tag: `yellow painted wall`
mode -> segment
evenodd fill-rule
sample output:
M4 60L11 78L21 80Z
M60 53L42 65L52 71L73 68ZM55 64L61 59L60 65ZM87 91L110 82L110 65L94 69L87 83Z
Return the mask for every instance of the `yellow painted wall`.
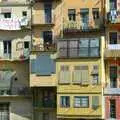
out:
M101 108L102 102L101 95L99 94L81 94L75 93L77 94L58 94L57 99L58 106L57 107L57 115L59 119L59 117L62 118L87 118L85 119L89 118L87 119L94 118L102 118L102 106ZM89 107L87 108L75 108L74 105L74 96L89 96ZM61 108L60 105L60 96L70 96L70 107L68 108ZM94 110L92 107L92 96L99 96L99 102L100 100L99 104L100 106L96 109Z

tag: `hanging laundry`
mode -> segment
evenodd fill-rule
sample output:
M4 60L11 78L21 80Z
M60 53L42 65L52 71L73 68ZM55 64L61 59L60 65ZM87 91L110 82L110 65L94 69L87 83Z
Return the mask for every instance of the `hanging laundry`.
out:
M20 23L18 19L10 18L1 18L0 21L0 29L3 30L21 30L21 28Z

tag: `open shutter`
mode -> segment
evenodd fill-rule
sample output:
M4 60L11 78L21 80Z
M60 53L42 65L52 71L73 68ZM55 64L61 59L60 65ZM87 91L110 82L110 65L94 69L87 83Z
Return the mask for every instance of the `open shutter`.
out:
M92 96L92 107L93 109L97 109L99 106L99 96Z
M89 83L89 78L88 73L89 75L88 70L88 66L81 66L82 73L81 71L82 79L81 77L82 81L83 86L84 85L88 85Z
M92 71L91 76L92 74L92 84L95 85L93 84L97 85L95 84L100 84L99 77L99 66L97 65L93 65Z
M0 57L3 57L3 53L4 49L3 45L3 41L0 41Z
M61 66L61 68L59 76L59 83L62 84L69 84L70 82L70 75L69 66Z
M80 66L76 66L74 67L73 78L73 83L76 84L81 84L82 80L81 82L82 75L82 72L80 68Z

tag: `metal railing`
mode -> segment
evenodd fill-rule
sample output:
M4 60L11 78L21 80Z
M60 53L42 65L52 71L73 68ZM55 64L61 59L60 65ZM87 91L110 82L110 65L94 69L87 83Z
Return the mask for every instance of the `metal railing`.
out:
M30 88L26 87L13 87L9 88L9 89L4 87L0 87L0 96L4 96L13 95L20 95L24 96L31 95L31 91Z
M56 51L57 47L56 49L56 44L52 43L53 44L44 44L40 43L42 44L33 45L32 50L33 51Z
M46 101L35 101L33 104L34 107L45 108L56 108L56 101L54 100L50 100Z

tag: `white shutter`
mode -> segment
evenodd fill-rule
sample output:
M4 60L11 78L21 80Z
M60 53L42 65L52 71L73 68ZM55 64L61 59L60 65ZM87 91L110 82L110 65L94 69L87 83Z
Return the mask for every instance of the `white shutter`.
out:
M3 45L3 41L0 41L0 57L4 56L3 55L4 49Z

